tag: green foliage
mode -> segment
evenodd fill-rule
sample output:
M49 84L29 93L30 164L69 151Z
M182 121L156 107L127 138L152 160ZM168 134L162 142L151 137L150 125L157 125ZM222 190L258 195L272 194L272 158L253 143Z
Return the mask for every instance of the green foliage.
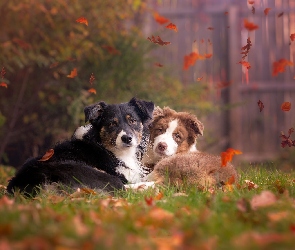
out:
M180 187L180 190L170 186L158 187L159 191L150 189L141 192L129 190L119 192L112 198L105 194L92 193L88 190L72 193L63 192L59 193L52 190L44 190L36 197L32 199L25 199L21 194L17 194L13 197L6 194L2 185L6 185L6 179L14 173L7 168L0 168L0 212L6 216L0 216L0 225L1 233L5 238L5 244L13 248L24 248L28 245L32 248L49 248L78 249L99 247L99 249L159 249L163 247L167 249L291 249L294 245L294 202L295 192L294 173L285 173L275 170L267 170L262 164L239 172L241 176L239 184L230 191L226 189L206 190L200 190L195 187ZM271 191L275 200L271 203L266 199L264 206L254 209L251 204L254 198L266 190ZM259 186L250 190L244 180L250 180Z

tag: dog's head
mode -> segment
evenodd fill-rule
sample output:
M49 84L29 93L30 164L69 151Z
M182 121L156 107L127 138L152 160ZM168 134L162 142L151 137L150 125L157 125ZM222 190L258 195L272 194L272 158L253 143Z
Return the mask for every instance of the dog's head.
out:
M142 137L143 127L151 121L154 108L154 103L133 98L127 103L115 104L109 105L102 101L86 107L84 110L85 116L85 122L89 121L91 125L84 127L80 127L75 133L74 137L79 139L88 138L102 144L105 148L114 153L126 151L127 150L136 148L140 144Z
M196 140L199 135L203 135L204 126L197 118L195 115L184 112L177 112L167 107L163 108L156 107L153 114L153 121L150 126L150 139L152 150L152 156L149 156L155 163L161 159L166 157L171 156L177 153L191 151L196 151Z

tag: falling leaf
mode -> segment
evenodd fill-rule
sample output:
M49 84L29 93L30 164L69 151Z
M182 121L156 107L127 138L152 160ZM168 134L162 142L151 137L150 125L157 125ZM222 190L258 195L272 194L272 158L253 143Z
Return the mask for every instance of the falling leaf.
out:
M251 5L255 3L255 1L248 0L248 3Z
M166 17L160 16L156 11L153 16L154 16L155 21L162 25L163 24L167 23L168 21L169 23L169 19L165 18Z
M270 206L276 203L277 199L275 195L270 191L266 190L262 191L261 194L257 195L256 195L251 199L250 204L252 209L255 210L259 208Z
M195 80L200 81L204 78L203 77L199 77Z
M264 109L264 105L262 101L260 100L257 102L260 112Z
M0 85L0 87L4 87L7 88L8 87L7 83L3 82L1 82Z
M81 17L77 19L76 22L84 24L87 26L88 26L88 21L85 17Z
M244 19L244 26L247 30L251 31L255 30L259 28L259 26L255 24L250 22L246 19Z
M68 78L75 78L77 75L77 69L75 68L71 71L70 75L67 75Z
M278 18L281 18L279 17L283 16L284 12L282 12L278 14Z
M226 151L221 153L221 165L222 167L226 167L227 163L227 162L231 162L232 160L233 155L238 154L242 154L242 152L241 151L230 148L229 147Z
M4 78L5 73L6 75L6 71L4 67L3 66L0 72L0 75L3 80Z
M255 8L256 7L252 6L252 11L251 9L252 14L255 14Z
M59 65L59 62L54 62L56 63L52 63L49 67L49 68L53 68Z
M46 161L48 161L54 154L54 149L50 149L46 151L46 152L42 157L42 158L37 161L43 161L41 162Z
M120 51L113 47L108 45L102 45L102 48L105 48L110 54L115 55L119 55L122 53Z
M157 62L158 63L153 64L158 67L163 67L163 65Z
M291 103L289 102L283 102L281 106L281 110L284 111L290 111L291 107Z
M93 88L91 88L87 91L90 93L96 94L97 93L95 89Z
M227 10L225 13L224 11L224 15L228 15L228 14Z
M214 30L214 28L213 27L209 27L206 29L210 30Z
M281 145L283 148L287 146L292 147L290 146L295 146L295 140L291 140L290 137L293 132L294 132L294 128L290 128L288 131L288 136L285 135L284 132L281 131L281 135L280 136L282 140Z
M167 25L166 28L173 30L176 32L178 31L177 26L175 24L171 23Z
M94 75L92 72L89 79L89 82L92 86L95 79Z
M240 64L247 69L250 69L251 67L250 63L246 61L240 61L239 64Z
M242 59L243 60L247 57L252 45L250 38L249 36L247 39L247 44L240 49L242 50L241 54L243 54Z
M271 9L272 8L267 8L264 10L264 14L267 15L268 15L268 14Z
M164 45L168 45L172 43L170 42L165 42L159 37L161 36L157 36L156 39L153 35L150 39L150 37L146 38L151 42L162 46Z
M292 33L290 36L291 41L294 41L295 39L295 33Z
M280 73L286 72L285 71L285 67L288 66L292 66L294 65L293 62L289 61L285 59L280 59L280 60L273 63L272 76L276 76Z
M203 43L204 43L204 39L201 39L200 42Z
M186 70L191 66L193 66L197 60L201 60L208 59L212 57L212 54L207 54L201 55L195 52L193 52L189 54L184 56L184 64L183 69Z

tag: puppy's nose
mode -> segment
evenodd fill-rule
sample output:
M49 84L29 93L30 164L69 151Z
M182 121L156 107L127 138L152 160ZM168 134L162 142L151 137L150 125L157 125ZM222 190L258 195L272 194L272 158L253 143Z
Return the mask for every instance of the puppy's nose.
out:
M164 142L160 142L157 147L159 151L163 152L164 151L167 149L168 145Z
M124 143L129 144L131 143L132 139L132 137L128 135L127 136L126 134L122 136L121 139Z

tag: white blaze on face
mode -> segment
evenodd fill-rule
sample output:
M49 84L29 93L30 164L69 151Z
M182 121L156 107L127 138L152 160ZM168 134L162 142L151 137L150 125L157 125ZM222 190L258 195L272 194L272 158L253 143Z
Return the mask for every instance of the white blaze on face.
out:
M173 138L173 133L177 127L178 125L178 120L175 119L170 122L169 123L165 133L162 134L155 137L153 147L153 152L160 158L170 156L176 153L177 151L178 145ZM167 148L162 152L160 152L157 148L159 144L160 143L165 143L167 144Z

